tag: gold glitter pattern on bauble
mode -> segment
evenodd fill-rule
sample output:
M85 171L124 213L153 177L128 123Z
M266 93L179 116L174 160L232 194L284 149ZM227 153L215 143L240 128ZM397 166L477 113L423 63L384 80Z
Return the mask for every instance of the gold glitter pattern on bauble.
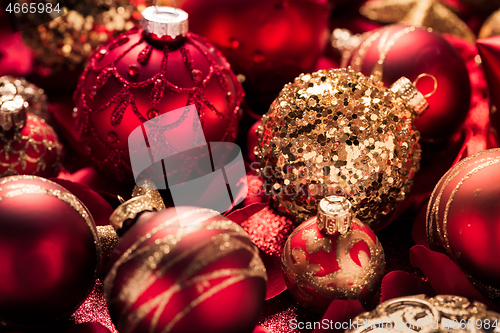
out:
M5 156L0 161L0 170L6 170L0 174L0 177L4 177L19 174L35 165L35 169L30 172L37 175L51 173L56 176L61 166L63 155L63 147L56 137L52 128L42 119L34 115L28 114L28 124L21 130L4 132L0 130L0 155ZM48 165L47 160L53 161ZM47 170L53 170L52 172Z
M126 304L120 314L121 318L126 318L126 326L118 324L117 330L124 333L131 332L150 316L149 332L160 332L167 333L173 330L180 321L200 304L221 291L245 279L256 277L267 280L266 269L259 255L259 250L252 243L243 228L210 209L199 208L176 215L157 226L140 238L113 264L105 280L104 295L109 305L120 301ZM221 268L203 273L206 267L233 254L239 250L246 250L252 256L246 268ZM161 316L174 302L173 298L177 297L195 285L197 292L194 298L165 325L160 323ZM165 288L144 302L139 298L160 280L168 281L177 264L192 256L176 280L165 284ZM179 250L181 244L186 237L194 237L207 230L217 230L219 233L184 251ZM118 271L132 262L139 264L135 270L128 273L123 286L115 297L111 297L113 286L118 277ZM189 218L192 223L184 227L179 227L179 221Z
M439 295L429 299L424 295L417 295L391 299L377 306L374 311L362 313L351 321L358 324L354 327L344 332L349 333L359 333L380 332L395 333L412 332L429 333L434 332L465 333L472 332L477 333L500 332L498 325L500 314L488 310L485 304L476 301L470 302L466 297Z
M419 134L411 124L416 115L413 108L398 95L396 89L387 89L374 77L367 77L348 68L323 70L310 74L303 74L285 86L262 119L262 125L257 129L258 143L255 152L260 164L260 168L267 194L271 196L280 213L287 215L297 224L316 214L318 202L327 195L339 195L348 197L358 218L376 231L383 226L382 218L392 212L396 205L405 198L411 187L413 177L419 166L420 157Z

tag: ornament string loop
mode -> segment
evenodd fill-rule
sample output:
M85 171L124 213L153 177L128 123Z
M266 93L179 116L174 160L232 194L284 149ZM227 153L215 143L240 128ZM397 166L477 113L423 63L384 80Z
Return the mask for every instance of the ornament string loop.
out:
M433 80L434 84L433 89L430 93L425 94L424 97L427 98L431 96L437 91L438 83L436 77L430 74L426 73L422 73L414 80L413 85L416 87L419 80L425 77L429 77Z
M177 4L175 0L172 0L174 7L173 13L168 11L163 12L159 10L158 1L159 0L155 0L154 5L156 13L160 14L162 13L166 13L175 15L179 15L177 13Z

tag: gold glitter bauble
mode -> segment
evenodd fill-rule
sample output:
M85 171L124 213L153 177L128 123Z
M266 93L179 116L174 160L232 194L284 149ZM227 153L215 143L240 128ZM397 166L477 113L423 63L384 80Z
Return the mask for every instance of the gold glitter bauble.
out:
M139 8L144 7L141 0L137 3L133 1L121 0L116 1L94 0L88 0L80 3L66 14L35 28L24 30L22 34L24 41L33 51L37 66L37 70L44 75L50 75L65 70L83 69L87 60L91 56L98 46L120 33L131 29L137 23L140 16Z
M482 39L494 36L500 35L500 10L497 10L486 19L481 28L479 34L478 38Z
M409 89L416 99L408 100L404 94L408 92L399 89L401 78L388 90L378 80L353 71L349 68L324 70L309 74L303 74L285 86L262 119L262 123L257 130L258 142L255 152L260 164L260 171L267 194L271 196L279 211L299 223L316 214L316 207L323 197L331 195L345 196L349 198L359 219L377 231L384 227L384 219L409 192L414 174L418 170L420 158L419 133L413 128L412 123L417 111L422 111L425 100L413 86L403 85L405 89Z
M362 313L350 321L355 323L354 327L345 331L347 333L359 333L380 332L393 333L414 332L427 333L442 332L473 333L500 332L500 327L497 327L500 319L500 314L487 309L486 305L477 301L471 302L465 297L446 295L440 295L430 298L423 295L418 295L391 299L380 304L373 311Z
M400 23L420 27L426 27L431 28L437 32L453 34L473 42L477 39L464 21L463 21L450 9L437 0L383 0L381 1L367 1L360 9L360 13L369 19L386 24Z

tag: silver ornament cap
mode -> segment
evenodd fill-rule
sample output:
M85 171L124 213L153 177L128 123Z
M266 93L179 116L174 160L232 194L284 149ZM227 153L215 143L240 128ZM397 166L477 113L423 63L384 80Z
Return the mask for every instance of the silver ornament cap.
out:
M171 41L181 37L185 37L188 31L188 14L184 11L177 8L166 6L151 6L144 9L141 14L140 26L146 35L156 40L163 41Z
M434 93L437 87L437 84L434 77L435 86L433 92L424 96L416 87L416 82L425 75L420 75L417 79L413 84L407 77L402 77L392 84L390 90L403 100L408 106L412 108L417 115L421 115L429 106L426 97L428 97ZM424 76L428 76L427 74Z
M343 234L347 233L351 229L353 216L352 207L351 203L345 197L337 196L329 196L322 199L319 204L317 219L319 229L324 233L331 235L338 233Z
M23 97L19 95L17 87L11 82L3 77L0 80L0 126L3 131L7 131L16 128L20 129L24 127L27 118L26 111L27 103Z

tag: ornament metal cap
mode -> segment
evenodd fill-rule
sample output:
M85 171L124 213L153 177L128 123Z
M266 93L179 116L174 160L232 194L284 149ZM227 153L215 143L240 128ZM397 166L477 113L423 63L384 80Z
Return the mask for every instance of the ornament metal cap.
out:
M353 214L351 203L345 197L337 196L329 196L322 199L319 204L317 219L319 229L323 232L330 235L338 233L344 234L348 232L352 225Z
M437 88L437 81L435 77L429 74L420 74L417 78L413 83L406 77L402 77L395 82L393 84L390 88L390 90L403 99L408 106L412 108L417 115L421 115L429 106L426 98L434 94ZM431 77L434 81L434 88L432 92L424 95L416 88L416 84L422 77Z
M185 37L188 31L188 14L184 11L177 8L165 6L155 6L151 6L144 9L141 14L140 26L144 31L147 36L155 40L164 41L172 41L179 37Z
M141 213L147 211L153 212L154 211L160 211L166 208L161 196L157 189L156 185L151 180L145 180L138 183L134 188L131 199L123 203L117 208L115 210L110 217L110 223L118 234L119 235L123 234L130 225L126 227L125 222L128 220L133 220Z
M0 127L5 131L11 130L14 127L19 129L24 127L27 118L26 111L27 103L22 96L18 94L18 89L13 83L1 77L0 82Z

